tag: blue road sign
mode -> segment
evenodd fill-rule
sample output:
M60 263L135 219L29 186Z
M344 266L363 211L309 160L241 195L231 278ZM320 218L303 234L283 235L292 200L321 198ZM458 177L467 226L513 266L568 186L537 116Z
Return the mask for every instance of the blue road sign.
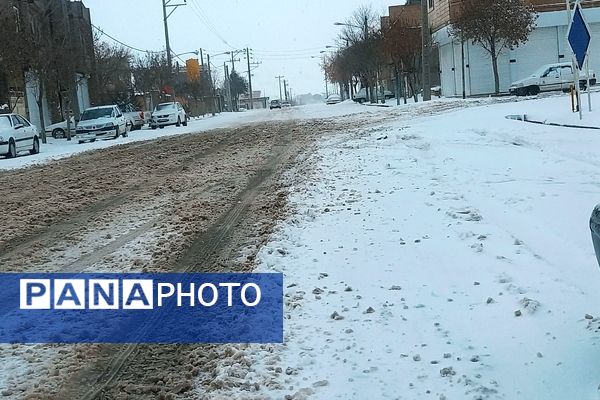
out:
M591 40L591 35L585 22L582 13L581 8L578 4L575 8L571 24L568 35L568 41L577 61L578 66L580 70L583 68Z

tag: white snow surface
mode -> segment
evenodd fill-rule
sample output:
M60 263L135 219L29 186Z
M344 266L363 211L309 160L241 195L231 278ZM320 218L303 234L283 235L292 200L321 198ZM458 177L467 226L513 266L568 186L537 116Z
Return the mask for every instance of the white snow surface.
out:
M395 121L384 121L371 128L345 132L321 141L318 150L305 164L315 168L299 170L291 190L291 213L258 256L260 271L282 271L285 275L285 345L243 347L253 365L246 379L263 383L255 393L220 392L225 397L344 399L596 399L600 375L599 318L600 274L591 243L588 223L591 210L600 200L600 132L538 125L505 119L505 115L534 112L549 116L561 114L569 98L560 97L487 105L426 117L399 116Z

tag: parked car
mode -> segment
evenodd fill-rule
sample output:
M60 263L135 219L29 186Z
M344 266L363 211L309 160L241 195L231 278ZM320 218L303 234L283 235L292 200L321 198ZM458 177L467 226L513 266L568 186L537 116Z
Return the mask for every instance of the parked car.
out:
M182 125L187 127L188 119L186 111L180 103L176 102L171 102L167 103L163 103L156 106L152 114L150 125L152 129L163 128L170 125L175 125L178 127Z
M354 102L361 103L361 104L367 101L367 93L365 88L361 88L356 94L353 99ZM395 97L395 95L390 91L386 90L382 91L380 90L378 93L378 101L385 100L383 99L388 100Z
M287 102L283 102L282 104L282 108L290 108L292 106L291 103L286 101Z
M149 113L143 111L139 111L131 104L118 106L126 118L129 125L130 125L130 131L141 130L150 118Z
M331 105L340 103L342 100L341 96L336 94L333 94L329 96L326 101L326 104Z
M280 100L271 100L270 105L270 110L275 109L275 108L280 109L282 108L282 104Z
M51 135L54 139L66 138L67 126L67 120L60 122L45 127L45 131L47 135ZM71 132L74 137L76 130L76 123L74 117L71 117L70 122Z
M79 122L76 128L76 137L80 144L88 141L93 142L98 139L103 138L112 138L116 139L121 135L126 138L128 130L127 120L117 105L111 105L109 106L104 106L88 108L82 114Z
M8 158L15 158L20 152L29 151L30 154L38 154L40 147L38 130L36 126L32 124L25 118L17 114L0 114L0 155L4 155Z
M518 96L537 95L541 92L554 91L568 91L574 81L573 68L571 63L556 63L544 65L532 74L526 78L513 82L509 90L510 93ZM581 71L579 79L581 88L587 87L587 75L586 71ZM590 85L595 86L597 81L594 71L590 70Z

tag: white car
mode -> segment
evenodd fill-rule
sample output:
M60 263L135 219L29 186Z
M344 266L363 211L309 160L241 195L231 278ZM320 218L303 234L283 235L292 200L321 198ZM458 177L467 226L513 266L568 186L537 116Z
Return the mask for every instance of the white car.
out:
M127 119L115 104L110 106L104 106L88 108L82 114L79 122L76 128L76 137L80 144L89 141L93 142L97 139L104 138L112 138L116 139L121 135L126 138L128 131Z
M557 63L544 65L531 75L526 78L513 82L509 90L510 93L519 96L536 95L541 92L552 91L568 91L573 84L574 78L572 64L568 63ZM579 77L581 89L587 87L587 75L586 71L581 71ZM594 72L590 70L590 85L594 86L596 83L596 77Z
M45 132L51 136L56 139L62 138L66 138L67 126L67 121L62 121L45 127ZM70 123L71 127L72 135L75 135L76 124L75 120L72 116Z
M353 101L361 104L366 102L367 100L367 93L365 88L361 88L356 94L353 99ZM385 100L383 99L388 100L393 98L396 96L390 91L386 90L382 91L380 90L378 94L378 101Z
M28 151L31 155L39 153L40 146L39 141L38 131L37 127L31 124L28 120L17 114L0 114L0 155L4 155L8 158L15 158L21 152Z
M172 102L168 103L163 103L156 106L152 114L150 125L152 129L163 128L170 125L182 126L187 126L188 118L185 110L181 104L177 102Z
M341 96L336 94L332 94L327 98L326 103L328 105L332 105L337 104L342 102L342 100Z

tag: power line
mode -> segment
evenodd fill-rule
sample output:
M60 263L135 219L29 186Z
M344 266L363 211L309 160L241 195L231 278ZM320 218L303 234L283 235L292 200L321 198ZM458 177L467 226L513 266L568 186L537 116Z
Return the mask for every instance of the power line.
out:
M211 22L210 19L203 10L196 0L191 0L190 4L192 10L196 15L206 26L220 41L231 49L235 49L235 47L233 46L222 36Z
M323 46L319 47L311 48L300 49L290 50L254 50L255 52L260 53L277 54L281 54L285 55L287 54L304 53L318 51L323 49Z
M146 50L142 49L129 45L110 35L104 31L100 28L92 24L91 26L95 29L102 35L106 36L115 42L120 44L125 47L139 52L148 53L153 53L158 54L166 52L164 51L160 51Z

